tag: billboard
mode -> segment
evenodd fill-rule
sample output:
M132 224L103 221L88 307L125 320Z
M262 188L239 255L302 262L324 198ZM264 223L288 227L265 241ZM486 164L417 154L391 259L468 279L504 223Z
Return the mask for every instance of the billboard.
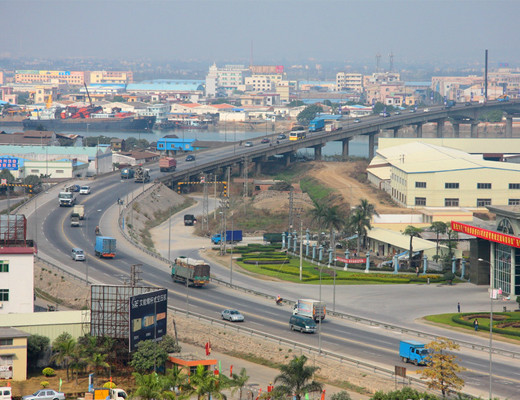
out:
M166 334L167 324L167 290L164 289L129 297L129 352L135 351L138 343L145 340L157 340Z
M19 162L18 158L14 157L4 156L5 157L0 157L0 170L8 169L9 170L18 170L19 168Z
M253 74L283 74L284 72L284 66L282 65L266 65L262 66L250 66L250 69Z

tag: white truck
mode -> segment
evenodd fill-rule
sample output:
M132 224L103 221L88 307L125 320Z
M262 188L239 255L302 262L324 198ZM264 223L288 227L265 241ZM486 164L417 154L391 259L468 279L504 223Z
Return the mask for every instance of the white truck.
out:
M326 306L324 302L316 300L310 299L298 299L293 309L293 315L299 315L312 318L316 321L325 319L326 313Z
M82 220L85 218L85 214L84 205L82 204L75 204L71 214L71 216L75 216L80 217L78 218Z
M74 192L70 191L61 191L58 196L59 204L60 207L71 207L75 205L76 201L76 196Z

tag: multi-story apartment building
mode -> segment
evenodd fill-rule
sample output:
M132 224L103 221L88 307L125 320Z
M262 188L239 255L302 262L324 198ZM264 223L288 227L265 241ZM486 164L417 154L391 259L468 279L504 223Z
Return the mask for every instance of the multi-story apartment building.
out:
M61 71L39 70L17 70L15 73L15 83L51 83L56 84L79 85L83 85L85 82L85 71Z
M93 71L88 74L89 78L90 84L124 84L133 83L133 71Z
M363 93L363 75L356 73L350 73L340 72L336 74L336 91L354 91L358 93Z
M249 69L242 65L227 65L221 68L217 67L214 63L209 69L208 75L206 77L206 96L211 97L215 97L219 91L230 93L244 83L244 78L251 75Z
M252 92L269 92L273 91L276 86L275 82L271 78L270 76L254 75L253 76L244 78L244 82L246 87L250 87Z

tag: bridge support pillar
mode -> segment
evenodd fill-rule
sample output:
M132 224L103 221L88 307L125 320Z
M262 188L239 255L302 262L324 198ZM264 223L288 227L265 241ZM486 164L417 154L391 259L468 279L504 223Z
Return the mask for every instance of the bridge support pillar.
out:
M438 138L442 138L443 136L443 132L445 120L443 119L437 121L436 133L436 137Z
M345 139L341 140L342 144L342 158L345 159L348 157L349 153L349 143L351 139L349 138L347 139Z
M285 153L283 154L285 167L288 167L290 164L291 159L291 155L292 153L288 152L290 153Z
M505 133L505 137L511 138L512 136L512 127L513 117L508 115L506 115L506 124Z
M460 124L455 122L452 122L453 132L453 134L455 138L459 138L460 136Z
M323 145L318 145L313 147L314 151L314 158L317 162L318 161L322 159L322 151Z
M470 137L473 138L478 138L478 121L472 121L471 124L471 132Z
M395 127L397 128L393 128L393 138L397 138L398 136L399 127Z
M417 125L416 123L416 132L417 138L422 138L422 125L423 125L422 123L418 123Z
M369 157L368 155L370 161L374 156L375 152L375 136L376 136L378 132L373 132L368 134L369 141L368 145Z
M262 170L262 164L268 159L264 156L263 156L260 158L255 160L255 173L256 175L260 175Z

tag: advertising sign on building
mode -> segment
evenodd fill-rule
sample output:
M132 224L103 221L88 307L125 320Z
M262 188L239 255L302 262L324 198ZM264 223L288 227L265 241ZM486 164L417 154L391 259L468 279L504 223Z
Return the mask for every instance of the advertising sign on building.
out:
M135 351L138 343L145 340L160 340L161 337L166 334L167 324L167 289L162 289L156 291L129 297L129 352Z
M19 168L19 162L18 158L14 157L0 157L0 170L5 170L3 169L12 170L18 170Z

